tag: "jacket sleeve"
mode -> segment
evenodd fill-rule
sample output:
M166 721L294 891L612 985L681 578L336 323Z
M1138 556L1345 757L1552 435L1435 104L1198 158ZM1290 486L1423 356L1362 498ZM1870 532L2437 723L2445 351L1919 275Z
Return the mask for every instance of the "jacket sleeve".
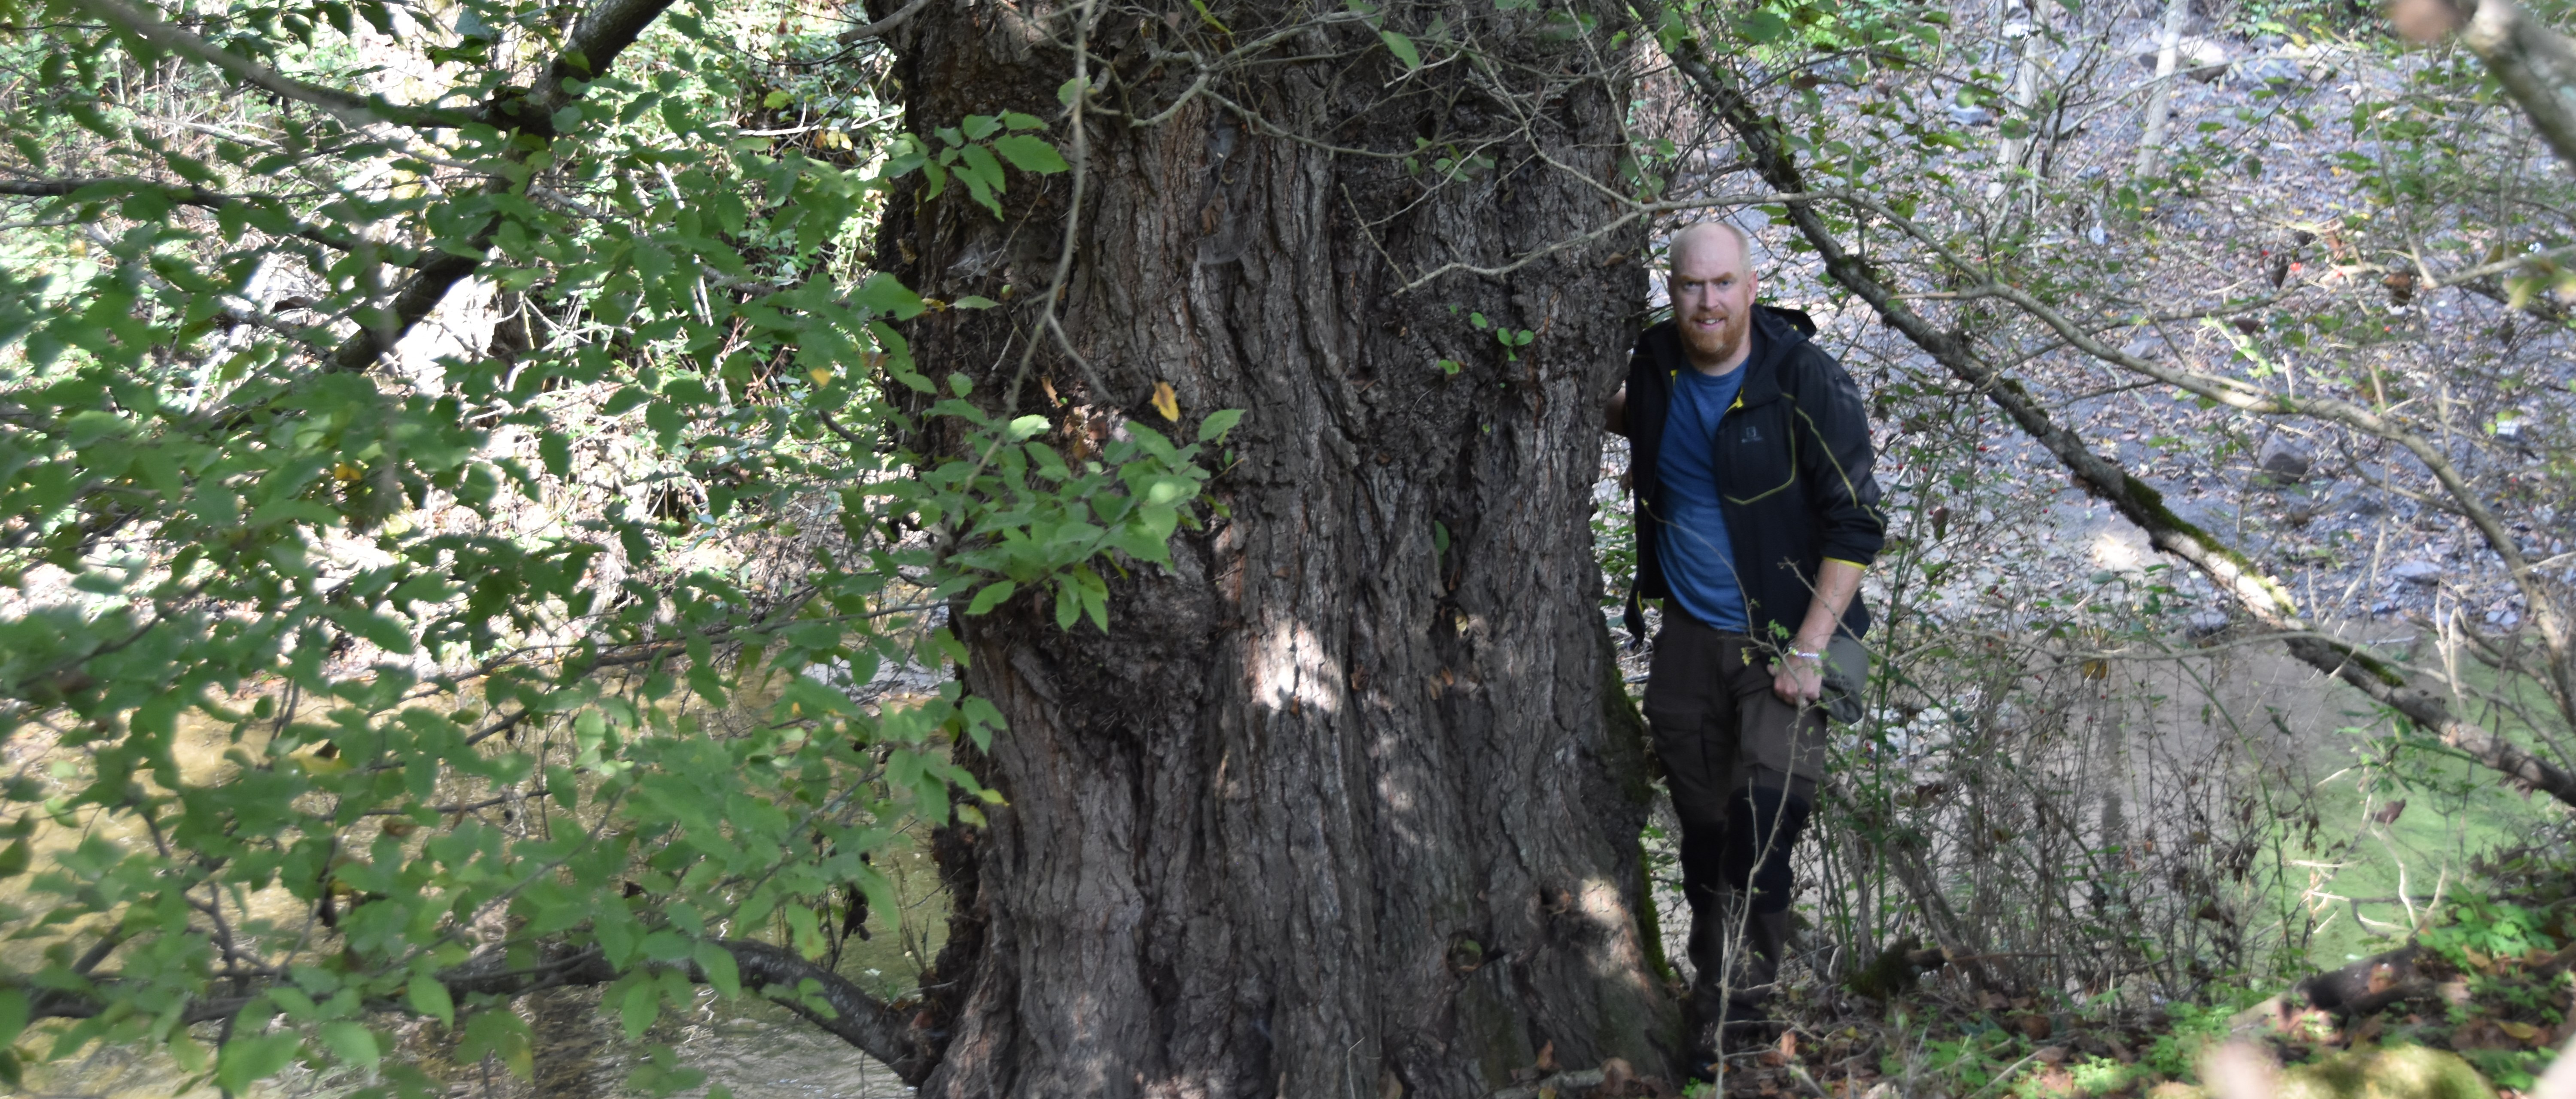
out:
M1880 488L1874 477L1874 453L1871 430L1856 383L1842 367L1820 351L1810 348L1803 367L1796 408L1810 445L1801 446L1802 474L1810 487L1810 503L1819 513L1820 557L1866 566L1874 562L1886 539Z

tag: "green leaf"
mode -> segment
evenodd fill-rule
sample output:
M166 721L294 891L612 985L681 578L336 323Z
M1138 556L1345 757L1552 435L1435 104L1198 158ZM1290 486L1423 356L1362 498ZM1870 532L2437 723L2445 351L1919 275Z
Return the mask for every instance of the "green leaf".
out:
M1025 171L1040 174L1054 174L1068 171L1069 165L1053 144L1039 137L1023 134L1013 134L998 138L991 142L993 150L1015 167Z
M738 966L733 956L714 942L699 941L693 951L693 959L706 975L708 981L720 995L728 999L738 998L741 994Z
M21 838L4 849L0 849L0 879L12 877L24 872L30 864L31 852L28 840ZM5 1045L5 1041L0 1041L0 1045Z
M762 104L765 109L776 110L787 106L793 102L793 96L785 90L773 90L763 97Z
M995 192L1006 191L1007 180L1001 165L987 145L967 145L959 151L960 164L954 169L960 180L967 183L971 191L979 184Z
M30 1004L26 995L21 989L13 987L0 987L0 1050L15 1044L29 1020Z
M1767 9L1757 8L1746 16L1739 25L1740 34L1756 44L1766 45L1778 42L1790 32L1790 25L1781 15Z
M351 609L335 615L334 619L343 629L390 653L401 654L410 652L414 645L407 626L389 616L362 609Z
M438 1018L443 1025L453 1026L455 1011L453 1001L447 989L429 973L415 973L410 978L407 987L407 997L410 1007L416 1012Z
M380 1058L379 1044L373 1033L363 1025L350 1020L339 1020L323 1024L318 1033L322 1041L342 1063L373 1069Z
M987 586L977 593L965 612L969 615L982 615L1009 598L1016 590L1016 582L1004 579Z
M238 1038L224 1045L218 1054L216 1076L221 1086L236 1094L247 1093L254 1082L265 1079L283 1069L295 1056L301 1044L300 1036L290 1031L250 1038Z
M1240 422L1246 410L1239 409L1223 409L1212 413L1203 419L1196 437L1198 442L1207 442L1220 439Z
M656 984L647 979L638 979L627 987L619 1005L620 1020L629 1042L640 1038L658 1014L660 1006L659 991Z
M1408 36L1392 31L1380 30L1380 37L1391 53L1401 62L1408 73L1419 69L1423 66L1420 56L1414 44Z
M1451 537L1446 525L1436 520L1433 525L1433 536L1436 554L1443 554L1447 552L1451 543Z
M866 279L854 296L856 304L897 320L908 320L924 312L924 306L919 296L894 276L885 272L876 272Z
M560 431L548 430L541 435L539 441L539 452L541 460L548 472L559 479L571 477L571 451L569 439Z

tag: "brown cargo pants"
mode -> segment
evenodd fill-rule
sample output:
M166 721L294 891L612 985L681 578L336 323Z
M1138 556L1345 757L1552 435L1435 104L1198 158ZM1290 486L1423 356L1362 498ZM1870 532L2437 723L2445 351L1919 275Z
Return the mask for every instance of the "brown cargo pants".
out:
M1681 825L1678 847L1686 897L1694 915L1686 952L1699 974L1691 1001L1700 1026L1760 1019L1786 945L1792 880L1789 856L1810 814L1824 762L1827 706L1856 709L1857 686L1866 676L1866 655L1856 641L1838 641L1827 654L1828 700L1800 707L1773 694L1776 648L1672 614L1655 643L1644 708Z

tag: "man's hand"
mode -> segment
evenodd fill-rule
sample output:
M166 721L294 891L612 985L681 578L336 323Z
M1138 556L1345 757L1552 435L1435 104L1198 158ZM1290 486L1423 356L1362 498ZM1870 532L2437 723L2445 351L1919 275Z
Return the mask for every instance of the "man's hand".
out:
M1823 659L1827 646L1839 630L1841 616L1859 588L1863 572L1860 565L1829 558L1821 563L1812 600L1800 629L1792 637L1787 651L1775 665L1775 696L1792 705L1804 706L1820 700L1823 688Z
M1820 700L1823 687L1822 648L1801 650L1785 654L1775 665L1774 693L1780 700L1793 706L1808 706Z

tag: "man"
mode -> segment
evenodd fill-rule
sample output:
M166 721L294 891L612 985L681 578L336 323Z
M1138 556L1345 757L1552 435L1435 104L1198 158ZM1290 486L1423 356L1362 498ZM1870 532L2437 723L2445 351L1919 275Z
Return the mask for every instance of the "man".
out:
M1853 379L1801 331L1804 315L1754 306L1758 285L1743 232L1720 222L1685 228L1671 240L1668 285L1674 316L1640 336L1625 387L1609 402L1607 428L1630 438L1638 571L1631 599L1630 630L1643 632L1636 596L1664 598L1663 628L1655 640L1644 707L1681 824L1680 856L1693 925L1686 952L1698 973L1690 998L1698 1070L1717 1055L1721 1041L1768 1031L1764 1013L1789 928L1790 853L1809 816L1822 763L1828 662L1847 691L1866 667L1858 642L1870 620L1854 593L1885 536L1869 428Z

